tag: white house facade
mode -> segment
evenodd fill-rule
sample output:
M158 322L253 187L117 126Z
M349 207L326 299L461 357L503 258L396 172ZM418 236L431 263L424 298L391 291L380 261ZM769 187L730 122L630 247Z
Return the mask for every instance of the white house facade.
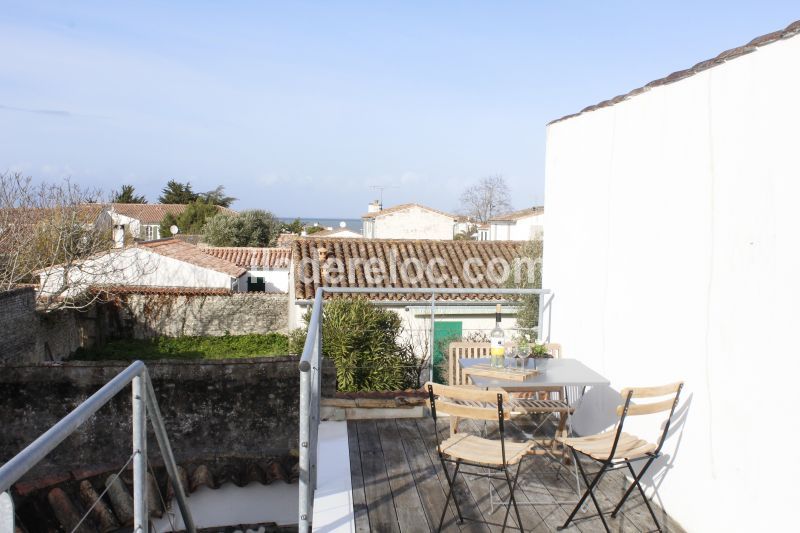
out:
M542 238L544 233L544 218L545 216L543 207L534 207L510 213L492 218L489 222L488 232L486 240L498 240L529 241L533 239ZM485 240L480 238L479 233L479 240Z
M66 269L62 265L39 272L41 297L60 295L72 297L92 287L117 286L202 288L223 289L235 292L239 290L240 280L248 271L228 261L204 254L194 245L173 239L166 239L113 250L88 259Z
M553 341L613 381L613 389L685 381L685 389L662 457L643 482L648 490L688 531L785 531L786 511L794 507L800 463L780 445L797 441L798 326L800 322L800 209L800 156L797 127L800 122L800 21L786 28L624 95L551 123L547 128L546 193L548 216L543 285L555 291L550 325ZM593 419L613 420L613 395L597 409L575 413L573 428L584 433L599 430ZM769 462L760 451L764 442L778 444ZM634 433L641 428L633 420L629 430Z
M419 239L452 240L454 236L459 217L434 209L417 204L404 204L384 209L378 204L372 204L369 212L362 216L363 232L364 237L374 239Z

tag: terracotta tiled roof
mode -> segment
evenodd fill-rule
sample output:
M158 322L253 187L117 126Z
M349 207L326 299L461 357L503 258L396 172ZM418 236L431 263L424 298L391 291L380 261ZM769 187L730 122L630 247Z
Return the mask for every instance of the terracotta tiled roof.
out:
M197 296L232 295L232 290L221 288L169 287L140 286L128 285L94 285L90 287L90 291L96 294L101 293L112 295L139 294L154 295Z
M117 213L140 221L145 224L159 224L168 213L178 217L186 208L187 204L131 204L113 203L108 205L108 209L112 209ZM236 212L228 208L217 206L218 213L223 214L236 214Z
M272 269L285 269L289 268L291 257L291 249L287 248L234 247L200 247L201 251L207 254L230 262L244 268L258 267Z
M290 248L293 242L300 237L298 234L292 233L283 233L278 236L276 246L283 248Z
M523 253L525 243L512 241L428 240L370 239L319 239L310 237L297 240L293 247L293 254L295 293L297 299L313 299L317 286L360 287L397 287L500 288L504 284L495 282L486 274L488 264L495 258L503 259L511 266ZM430 279L423 275L418 281L402 276L403 264L409 265L417 260L426 266L438 257L442 260L441 266L432 266L432 277L441 279ZM321 268L316 266L317 276L314 275L314 263L318 261L321 253L328 257L323 266L341 264L343 271L335 283L325 283L319 273ZM378 283L370 283L366 263L374 257L384 265L385 278ZM425 299L429 297L423 294L381 294L376 293L368 295L371 299L392 300L408 300ZM441 299L474 300L497 300L497 296L467 293L456 295L442 295ZM411 265L404 268L414 277L415 267ZM481 275L481 280L467 278L467 273L477 279ZM390 273L394 267L395 275Z
M585 108L577 113L572 114L553 120L549 124L556 123L589 112L614 105L656 87L673 83L724 63L728 61L753 52L761 47L779 40L791 38L800 34L800 21L795 21L784 29L780 30L755 38L746 44L720 53L714 58L702 61L690 68L675 72L665 77L650 82L642 87L633 90L627 93Z
M422 209L434 212L457 220L458 216L436 209L413 203L409 203L407 204L402 204L384 209L380 211L363 214L361 218L364 219L373 219L377 217L398 212L416 207Z
M120 523L123 517L131 518L132 505L123 498L112 497L109 493L116 491L127 495L132 494L133 474L130 468L124 470L115 489L105 492L106 483L113 479L121 465L98 464L56 473L48 477L28 479L14 484L13 497L18 508L37 510L18 515L16 523L19 531L44 531L56 529L53 525L60 525L62 530L68 531L74 528L78 517L86 514L90 517L77 531L109 531L123 529L128 524ZM266 485L280 481L291 491L291 485L300 477L296 456L286 455L265 455L257 459L246 457L221 457L177 464L178 476L185 494L189 495L201 488L215 490L230 482L240 488L258 483ZM148 482L167 502L174 497L174 491L163 465L149 465ZM163 500L156 496L156 500L148 505L149 518L161 518L165 512L178 512L174 509L163 509ZM275 531L274 523L261 523L236 528L257 530L261 524L269 531ZM218 527L213 531L234 529Z
M197 246L182 241L178 239L168 238L140 243L136 246L147 249L164 256L169 257L205 268L230 275L237 278L247 273L245 269L231 262L205 253Z
M516 211L502 215L497 216L492 218L491 221L514 221L534 215L539 215L544 213L544 207L539 206L537 207L527 208L522 210Z

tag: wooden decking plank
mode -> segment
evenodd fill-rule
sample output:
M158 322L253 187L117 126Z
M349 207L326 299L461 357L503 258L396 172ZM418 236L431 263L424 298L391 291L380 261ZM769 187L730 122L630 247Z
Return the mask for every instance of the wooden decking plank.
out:
M553 516L553 508L558 508L558 505L536 505L536 502L549 502L554 501L547 490L542 485L533 472L537 468L536 461L542 459L536 456L524 458L522 467L520 471L517 489L515 495L518 501L524 504L520 506L520 510L526 531L530 530L535 532L554 531L556 526L564 522L558 523L557 517ZM524 441L527 437L520 429L511 424L506 424L506 438L515 441ZM487 429L487 435L491 438L499 438L498 424L488 424Z
M377 429L374 421L363 420L356 423L367 507L370 525L373 531L400 532L391 489L388 481L384 458Z
M546 468L538 474L543 480L552 480L546 486L558 501L579 499L575 492L574 468L572 464L566 472L563 466L557 478L547 471L556 472L557 465L550 463ZM583 532L605 532L601 519L597 517L586 519L584 517L596 514L597 510L589 496L587 500L587 511L578 513L575 517L575 525ZM613 519L606 513L605 518L613 532L628 532L639 531L638 527L625 517L621 515ZM613 508L603 493L596 489L595 494L603 511L608 512ZM564 520L572 512L574 505L570 504L561 505L564 513ZM581 495L586 488L584 481L581 478ZM584 467L594 468L590 464L584 463ZM591 481L594 475L588 474ZM565 476L569 477L568 481Z
M466 520L460 525L461 531L490 531L490 527L485 522L482 514L464 478L460 476L454 485L453 496L457 497L462 513ZM418 429L433 464L436 469L443 487L447 489L447 482L436 449L436 437L433 420L429 418L421 418L416 420ZM452 474L452 467L447 471Z
M356 423L350 420L347 424L351 479L353 499L353 507L356 531L358 533L369 533L370 527L364 485Z
M542 522L540 527L548 531L554 531L558 526L562 525L568 516L558 504L546 485L549 480L538 475L551 460L541 456L533 456L526 459L527 464L523 468L520 474L519 489L522 496L528 502L534 502L533 506L540 517ZM523 440L530 434L535 426L531 423L521 427L516 423L506 425L507 436L516 440ZM543 428L546 435L547 428Z
M432 529L424 513L419 512L422 502L409 466L403 446L394 419L376 421L376 425L380 440L390 487L399 526L401 531L410 533ZM438 526L438 521L433 523Z
M418 429L415 421L410 419L398 419L396 423L400 440L404 449L408 463L422 502L422 507L431 529L435 530L438 525L446 497L446 481L439 479L437 470L432 462ZM442 530L449 533L460 532L454 507L451 501L449 505Z

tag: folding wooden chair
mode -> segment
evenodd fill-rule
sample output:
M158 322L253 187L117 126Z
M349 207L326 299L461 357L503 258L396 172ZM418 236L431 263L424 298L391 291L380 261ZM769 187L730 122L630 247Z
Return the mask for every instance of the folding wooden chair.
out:
M459 523L463 523L464 519L457 499L453 493L453 486L462 465L488 469L497 472L502 472L503 477L483 472L469 472L470 475L507 482L510 496L502 527L504 532L512 505L513 505L520 531L523 531L522 522L514 494L522 461L534 446L534 442L505 442L504 424L511 415L504 407L508 402L508 393L501 391L487 391L442 385L428 382L426 386L429 394L430 409L436 431L437 450L448 484L448 491L437 532L441 530L449 502L452 495L459 519ZM444 441L439 440L437 414L446 414L463 418L488 421L497 419L499 430L499 440L489 439L474 435L462 433L454 434ZM448 471L447 463L456 464L452 476ZM512 479L509 468L516 464L516 471Z
M558 438L558 440L571 449L587 488L583 495L564 524L558 530L568 527L587 498L591 497L606 531L610 530L603 513L593 492L601 478L607 472L627 467L634 480L611 513L612 519L616 516L635 486L639 490L656 525L657 531L661 531L661 527L640 482L650 466L660 455L684 383L680 382L661 386L641 388L627 388L620 391L625 403L617 407L617 415L620 417L615 429L591 436L572 438ZM622 431L626 417L660 413L669 411L669 416L664 423L657 445ZM600 463L601 467L593 479L589 480L585 471L579 460L579 453ZM665 398L647 403L632 403L633 398ZM631 464L644 460L644 464L638 475Z

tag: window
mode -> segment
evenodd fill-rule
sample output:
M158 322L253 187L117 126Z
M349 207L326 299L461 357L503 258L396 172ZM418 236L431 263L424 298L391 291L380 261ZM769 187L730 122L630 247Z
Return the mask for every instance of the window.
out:
M265 284L264 277L248 277L247 286L247 292L265 292L266 287Z
M160 238L160 227L157 225L144 225L145 233L145 240L155 240Z

